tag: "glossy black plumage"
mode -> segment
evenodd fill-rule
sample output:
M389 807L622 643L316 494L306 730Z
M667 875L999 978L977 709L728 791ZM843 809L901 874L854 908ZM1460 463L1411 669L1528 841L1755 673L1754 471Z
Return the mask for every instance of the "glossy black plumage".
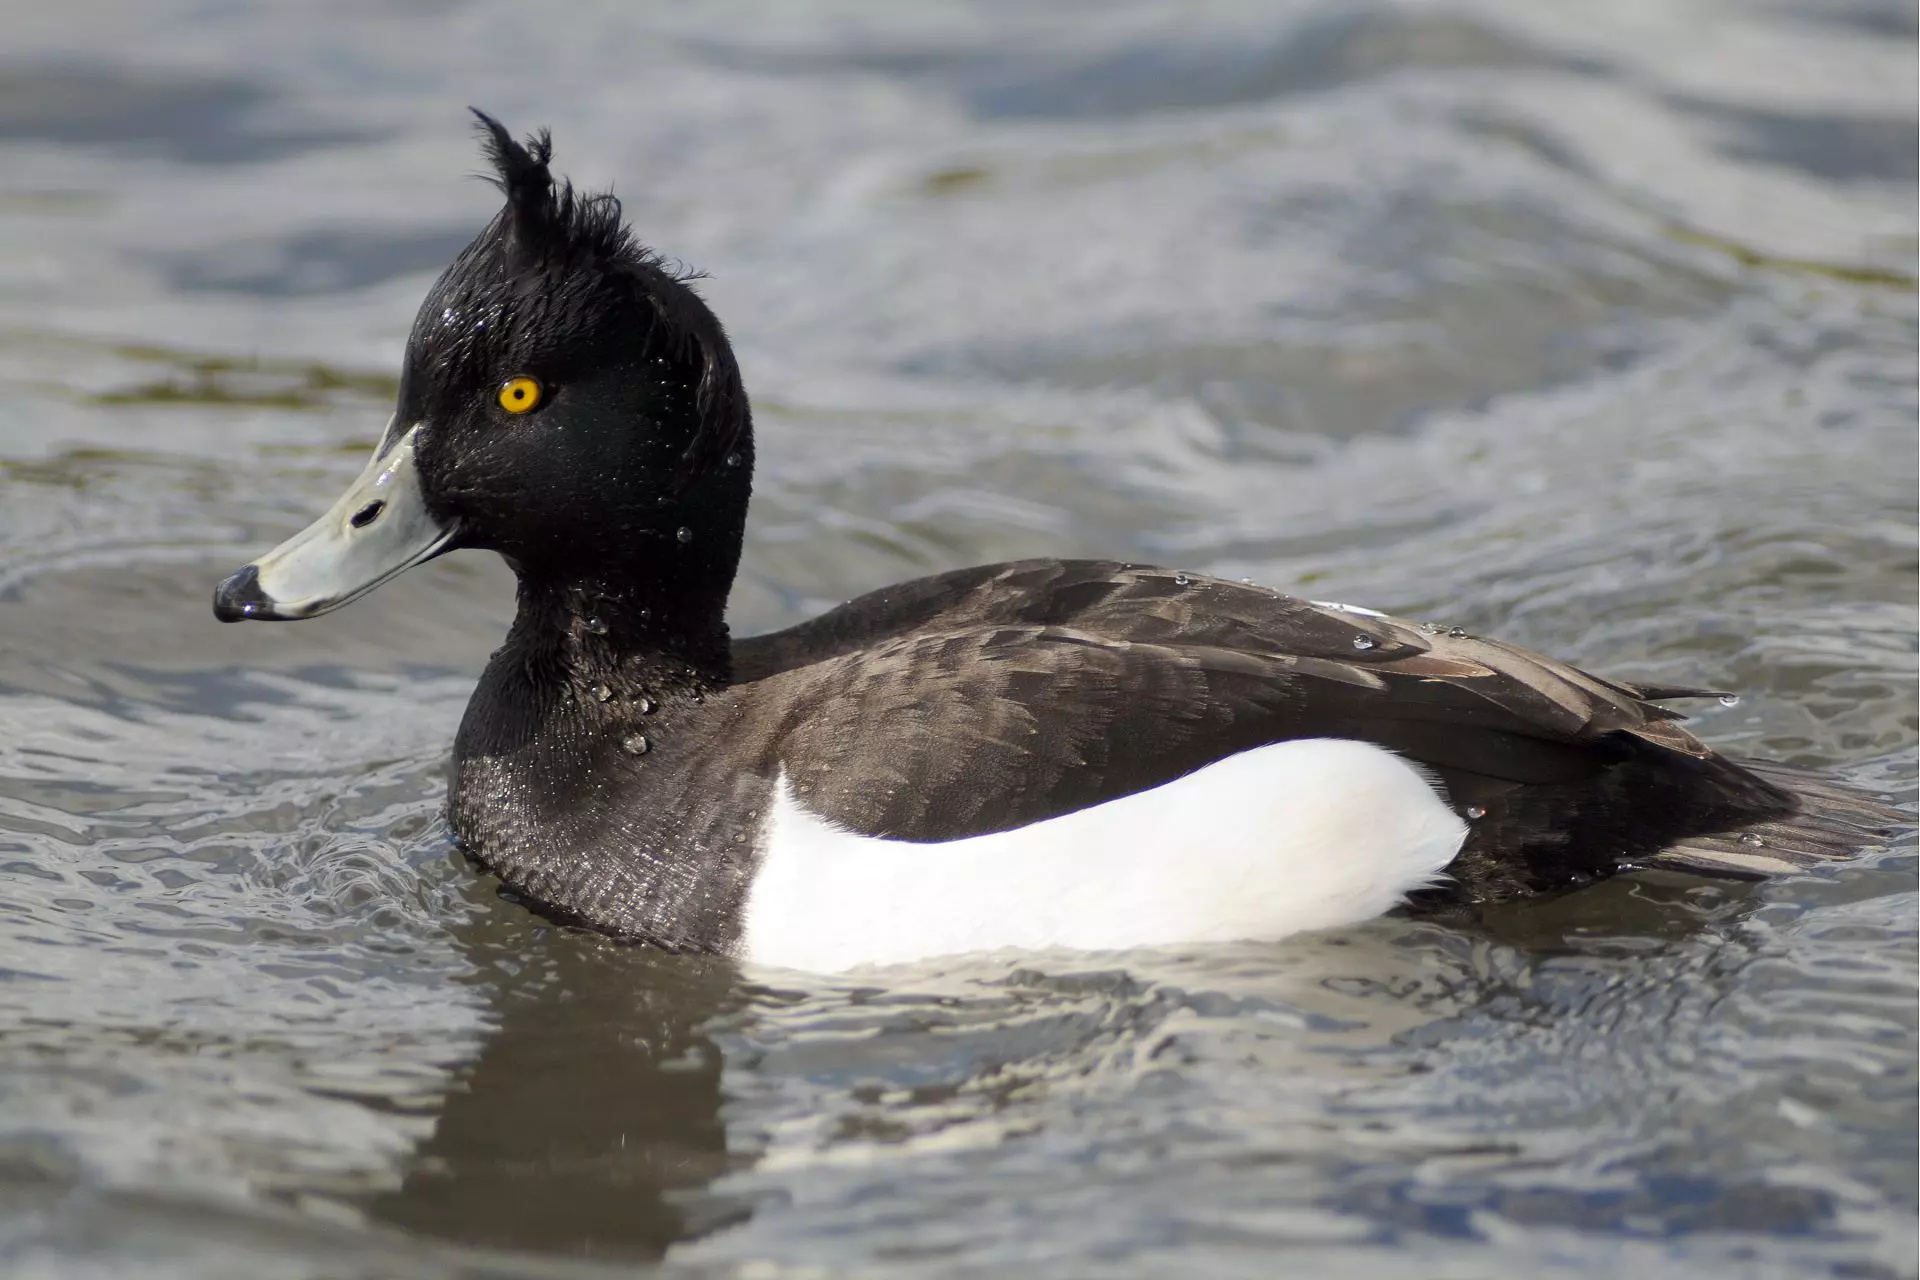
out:
M1852 850L1887 813L1827 784L1741 766L1709 751L1656 700L1700 691L1609 682L1512 645L1309 603L1261 588L1144 566L1039 560L967 569L888 587L782 633L730 641L723 610L739 556L753 461L750 411L723 329L687 284L630 239L612 199L553 185L544 135L524 147L482 116L508 205L434 287L411 336L396 429L414 423L425 502L462 545L500 550L519 573L519 615L476 690L456 744L449 816L462 845L533 902L605 929L677 948L726 951L737 940L760 828L782 773L805 806L852 831L908 842L945 841L1038 822L1164 783L1234 753L1281 740L1333 737L1376 743L1421 766L1471 831L1447 884L1424 895L1428 906L1561 891L1652 859L1732 874L1799 865ZM549 392L538 411L513 419L487 403L502 378L537 375Z

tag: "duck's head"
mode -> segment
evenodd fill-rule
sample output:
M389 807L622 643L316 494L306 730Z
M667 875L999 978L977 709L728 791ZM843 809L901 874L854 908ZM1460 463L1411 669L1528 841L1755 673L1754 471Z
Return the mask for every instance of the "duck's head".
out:
M521 578L523 615L530 595L545 601L556 624L595 610L655 619L659 625L717 626L737 564L751 472L751 422L733 353L720 324L686 281L633 238L612 195L583 195L549 175L550 141L544 132L521 144L493 119L476 112L506 206L445 271L424 300L407 344L396 410L365 469L327 514L218 586L213 610L223 621L304 619L340 607L407 569L457 547L502 553Z

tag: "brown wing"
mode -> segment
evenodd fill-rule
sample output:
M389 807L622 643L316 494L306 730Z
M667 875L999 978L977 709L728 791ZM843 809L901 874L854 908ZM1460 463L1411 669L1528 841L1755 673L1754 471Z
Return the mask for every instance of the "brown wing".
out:
M1623 755L1621 736L1693 759L1711 754L1666 711L1633 691L1514 646L1321 606L1248 585L1168 571L1099 562L1032 561L976 569L910 583L859 599L802 627L739 645L737 679L770 686L753 701L769 719L735 727L758 738L815 810L860 832L910 840L943 840L1018 826L1157 785L1238 751L1280 740L1327 736L1376 741L1439 773L1461 807L1527 783L1557 786L1594 774Z

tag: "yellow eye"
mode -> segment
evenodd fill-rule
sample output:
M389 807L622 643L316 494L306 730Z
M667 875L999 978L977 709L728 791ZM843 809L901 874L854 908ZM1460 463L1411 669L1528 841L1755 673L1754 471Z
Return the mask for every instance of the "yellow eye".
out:
M529 411L538 405L542 397L542 385L533 377L521 375L509 379L501 387L498 397L499 405L509 413L518 414Z

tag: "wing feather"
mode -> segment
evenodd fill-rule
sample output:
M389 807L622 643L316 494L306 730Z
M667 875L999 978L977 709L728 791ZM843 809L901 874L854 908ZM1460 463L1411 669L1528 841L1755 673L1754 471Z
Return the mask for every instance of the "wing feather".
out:
M1598 770L1623 752L1617 734L1698 759L1711 753L1634 686L1607 681L1523 648L1387 617L1341 611L1246 584L1106 562L1027 561L924 579L861 598L789 632L742 643L735 652L739 678L785 686L755 705L788 709L779 723L741 728L762 735L768 770L784 768L813 808L859 832L911 840L945 840L1026 824L1164 782L1237 751L1285 739L1333 736L1375 741L1437 771L1495 791L1523 783L1567 781Z

